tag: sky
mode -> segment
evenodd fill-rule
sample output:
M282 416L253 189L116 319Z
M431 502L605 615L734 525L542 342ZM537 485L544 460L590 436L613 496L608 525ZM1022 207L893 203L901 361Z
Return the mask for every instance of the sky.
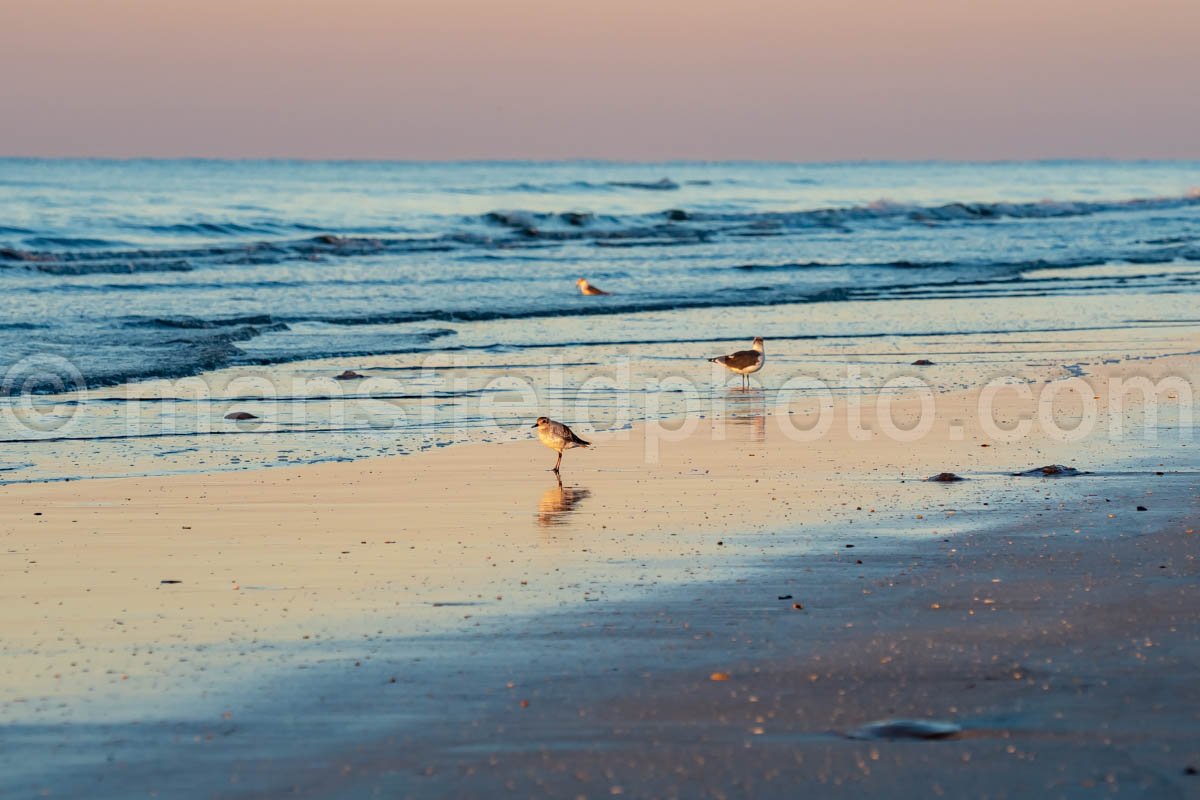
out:
M1200 158L1200 0L407 0L0 0L0 155L37 156L449 159L742 159L808 161L875 159Z

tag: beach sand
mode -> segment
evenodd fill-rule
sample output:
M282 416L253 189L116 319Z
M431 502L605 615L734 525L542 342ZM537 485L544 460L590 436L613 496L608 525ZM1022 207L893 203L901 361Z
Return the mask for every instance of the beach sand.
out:
M1200 704L1200 548L1196 444L1179 439L1175 400L1165 403L1150 443L1140 438L1141 403L1115 413L1104 389L1113 377L1181 375L1196 386L1195 341L1180 341L1176 356L1086 366L1100 427L1086 439L1032 435L1006 443L980 429L977 387L940 392L931 431L903 442L872 421L855 434L853 399L835 400L827 433L810 441L795 433L819 415L811 398L782 411L731 392L730 416L647 424L594 436L596 449L565 454L561 486L548 471L555 455L533 441L456 447L411 457L244 472L7 486L0 514L4 561L0 608L0 794L6 797L441 797L1038 796L1187 796L1199 790ZM896 717L946 720L964 729L946 741L864 741L846 737L863 724ZM1007 389L996 397L996 418L1006 425L1038 409ZM1013 472L1056 462L1093 473L1071 478L1015 477ZM890 405L900 429L920 418L920 397L902 392ZM1061 394L1053 418L1068 430L1082 415L1083 404ZM1116 439L1107 434L1114 416L1139 435ZM945 470L968 479L951 485L923 480ZM1072 373L1039 371L1033 391Z

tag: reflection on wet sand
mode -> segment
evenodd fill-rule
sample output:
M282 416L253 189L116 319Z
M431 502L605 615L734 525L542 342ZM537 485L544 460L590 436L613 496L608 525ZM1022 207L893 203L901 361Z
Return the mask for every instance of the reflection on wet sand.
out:
M755 442L766 442L766 407L765 394L761 388L740 389L729 389L726 395L726 425L739 431L746 431L748 441Z
M556 485L549 488L542 494L538 506L537 522L540 527L551 527L564 525L569 522L569 516L583 500L590 496L591 492L586 488L575 486L564 487L559 477Z

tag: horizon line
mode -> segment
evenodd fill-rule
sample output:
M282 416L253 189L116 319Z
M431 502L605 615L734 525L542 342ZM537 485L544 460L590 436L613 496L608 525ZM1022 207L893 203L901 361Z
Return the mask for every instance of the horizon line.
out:
M639 165L690 165L723 164L810 166L889 165L978 165L1084 163L1200 163L1200 155L1188 157L1143 157L1091 156L967 158L876 158L792 160L767 158L679 159L650 159L594 157L546 158L510 157L486 158L447 158L275 156L204 156L20 155L0 154L0 161L54 161L129 162L318 163L380 163L421 165L556 164Z

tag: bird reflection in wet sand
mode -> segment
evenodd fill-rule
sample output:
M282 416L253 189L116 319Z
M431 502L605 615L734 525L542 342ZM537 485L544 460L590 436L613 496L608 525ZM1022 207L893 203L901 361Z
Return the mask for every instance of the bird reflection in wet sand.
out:
M761 389L739 389L729 389L726 395L727 413L725 420L728 426L747 431L749 442L765 442L766 434L765 419L766 415L765 394Z
M564 525L569 522L569 515L576 510L576 506L592 494L588 489L576 486L570 486L564 487L561 480L556 473L557 484L547 489L542 495L539 501L537 519L539 527L552 527Z

